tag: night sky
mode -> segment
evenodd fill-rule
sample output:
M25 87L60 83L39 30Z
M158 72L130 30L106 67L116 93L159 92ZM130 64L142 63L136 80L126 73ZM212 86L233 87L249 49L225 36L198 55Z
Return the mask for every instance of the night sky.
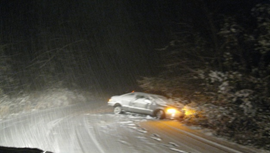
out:
M162 59L164 54L156 49L165 47L173 37L173 33L176 31L178 23L193 23L197 29L203 29L208 26L203 15L200 3L194 1L166 0L119 0L115 1L107 0L25 0L2 0L0 6L1 15L0 26L0 36L1 44L12 44L12 47L5 53L17 60L17 73L23 76L27 81L27 76L32 66L39 62L38 57L49 51L51 54L59 56L62 61L66 60L71 57L66 54L74 54L75 61L80 61L70 66L77 69L71 71L62 69L64 75L59 77L59 80L65 77L71 82L76 82L87 89L88 86L94 89L101 89L104 91L109 91L126 92L138 89L136 80L143 76L152 76L157 74L163 69L162 64ZM240 7L249 9L257 1L232 1L220 3L216 2L211 2L206 0L208 8L216 12L219 11L229 14L233 14ZM59 61L56 61L58 67L60 67Z

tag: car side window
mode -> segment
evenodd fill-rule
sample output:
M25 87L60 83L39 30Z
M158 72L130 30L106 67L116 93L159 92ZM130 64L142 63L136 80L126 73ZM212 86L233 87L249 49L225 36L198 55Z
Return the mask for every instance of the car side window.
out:
M137 94L136 99L139 99L146 98L142 95L138 95Z

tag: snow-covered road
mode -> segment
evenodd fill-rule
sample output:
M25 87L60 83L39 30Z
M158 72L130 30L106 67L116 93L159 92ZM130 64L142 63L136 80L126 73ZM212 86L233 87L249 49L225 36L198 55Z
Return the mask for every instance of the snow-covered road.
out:
M43 150L50 151L57 153L157 153L209 153L237 153L244 152L253 153L254 151L234 145L210 136L205 135L195 130L189 128L176 121L158 121L154 119L136 115L114 115L108 112L108 108L105 103L95 103L75 105L67 107L35 112L18 116L14 118L0 121L0 146L23 147L39 148Z

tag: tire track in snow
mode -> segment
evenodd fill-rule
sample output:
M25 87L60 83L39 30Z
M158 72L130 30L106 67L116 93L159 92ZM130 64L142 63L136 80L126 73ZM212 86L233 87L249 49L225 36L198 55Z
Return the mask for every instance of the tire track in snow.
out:
M152 139L159 142L160 144L164 144L160 146L163 146L168 147L168 151L166 152L172 151L182 153L190 153L192 152L187 152L183 150L179 149L178 150L179 146L178 144L177 146L177 144L173 142L169 142L169 145L163 143L162 140L161 136L155 133L151 134L150 133L149 131L148 133L148 130L142 127L135 123L136 122L138 121L133 121L132 125L131 123L127 124L128 127L135 130L140 133L143 133L145 135L150 135L151 140ZM157 145L154 143L150 143L150 139L149 141L146 137L140 136L136 137L142 140L140 141L143 141L147 143L148 144L152 144Z
M198 136L189 132L182 130L178 128L174 127L162 122L162 124L166 125L168 127L177 131L179 131L197 140L202 142L203 143L210 145L214 147L219 148L222 150L233 153L243 153L240 151L236 150L232 148L230 148L226 146L219 144L213 141L208 140L204 138Z
M149 129L150 129L148 133L148 137L149 137L154 140L159 142L160 144L161 145L167 148L168 152L172 152L189 153L202 153L197 151L193 148L184 144L179 145L174 142L178 141L175 139L171 139L173 138L168 135L163 135L165 134L159 132L163 131L158 127L154 125L152 127L152 125L150 126L147 124L147 126L146 126L143 124L143 126L139 123L148 123L148 122L141 122L137 122L138 126L146 127ZM156 121L153 123L157 122L162 122L163 121ZM167 144L167 142L169 139L170 141ZM189 150L190 151L185 151L185 150ZM150 123L152 123L153 122L149 122ZM161 134L158 134L159 133Z
M99 151L99 153L105 153L105 152L100 144L97 140L96 137L94 137L93 133L92 133L88 130L85 131L88 133L88 137L89 135L92 141L95 145ZM90 127L89 123L87 122L85 117L83 117L83 121L84 125L85 128L83 129L89 129L86 127Z
M201 133L184 126L180 123L176 121L150 121L148 122L136 122L142 127L146 127L144 128L150 129L149 133L158 133L163 140L169 144L166 145L171 150L175 152L186 153L217 153L215 152L224 153L256 153L253 149L249 149L229 142L212 137L207 136Z

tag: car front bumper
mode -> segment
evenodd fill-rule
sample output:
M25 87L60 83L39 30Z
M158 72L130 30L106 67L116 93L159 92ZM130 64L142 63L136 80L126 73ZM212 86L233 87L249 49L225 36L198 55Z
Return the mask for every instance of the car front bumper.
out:
M166 112L165 115L167 119L178 119L184 116L185 115L181 112L170 113Z

